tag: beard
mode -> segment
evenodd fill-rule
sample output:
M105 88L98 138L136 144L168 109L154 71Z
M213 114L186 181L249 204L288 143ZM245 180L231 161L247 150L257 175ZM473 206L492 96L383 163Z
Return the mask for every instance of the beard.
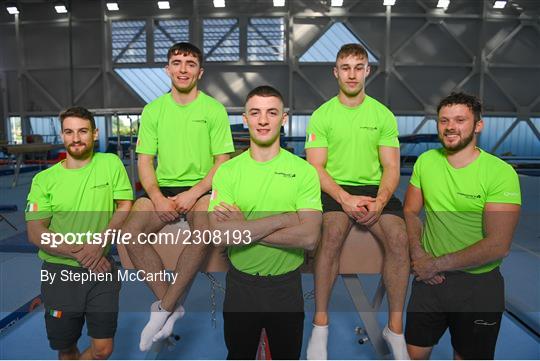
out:
M451 145L446 144L444 140L444 136L447 135L452 134L458 134L459 136L459 133L451 133L447 132L443 134L443 136L439 135L439 139L444 148L449 152L455 153L456 152L460 151L468 146L474 139L474 135L475 135L474 131L471 131L471 133L464 137L461 137L459 142L455 144Z
M93 143L90 147L85 143L80 142L82 143L70 143L66 148L67 153L73 158L77 160L83 160L88 158L92 155L93 151ZM82 146L79 149L75 150L72 146L78 145Z

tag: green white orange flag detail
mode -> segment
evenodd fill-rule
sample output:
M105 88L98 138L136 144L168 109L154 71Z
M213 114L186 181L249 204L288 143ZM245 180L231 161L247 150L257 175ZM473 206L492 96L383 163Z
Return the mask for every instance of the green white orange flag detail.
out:
M36 203L28 203L26 208L25 211L28 212L37 212L38 210L38 204Z

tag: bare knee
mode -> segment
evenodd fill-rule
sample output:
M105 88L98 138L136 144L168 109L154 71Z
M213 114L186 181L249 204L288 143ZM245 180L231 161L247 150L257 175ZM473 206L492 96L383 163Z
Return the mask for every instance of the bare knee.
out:
M79 358L79 351L76 345L74 345L69 348L61 350L58 351L58 358L61 360L74 360Z
M337 256L341 251L342 247L350 229L349 223L344 224L328 222L324 222L323 229L320 246L323 251L332 254L332 256Z
M385 245L385 251L387 254L400 256L401 257L408 257L408 238L406 232L398 232L388 236L384 243Z
M112 339L110 340L100 340L97 342L93 342L92 347L92 355L93 359L100 360L104 360L108 359L111 355L113 351L113 343Z

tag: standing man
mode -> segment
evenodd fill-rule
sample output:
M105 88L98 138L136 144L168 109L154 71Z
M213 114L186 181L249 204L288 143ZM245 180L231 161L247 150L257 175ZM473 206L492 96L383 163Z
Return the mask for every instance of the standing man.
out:
M145 234L160 231L166 224L176 222L181 215L185 215L192 231L197 230L203 231L208 228L208 217L207 212L212 178L218 166L229 158L228 154L234 151L228 116L224 106L213 98L198 90L197 84L203 74L203 55L197 47L189 43L176 43L168 51L168 63L165 69L171 80L172 90L145 106L142 115L137 145L139 178L146 193L136 201L123 229L133 235L133 239ZM170 284L163 280L147 281L158 300L151 305L151 317L141 334L140 347L141 351L149 350L153 342L167 337L172 333L174 324L184 313L183 307L177 304L207 254L208 246L202 243L189 245L179 258L175 271L178 275L176 282ZM151 244L135 243L126 247L131 260L137 269L150 273L163 271L163 263ZM154 171L154 159L157 154L158 168Z
M129 180L123 164L115 154L94 153L94 142L99 138L92 112L80 107L73 107L60 114L62 137L67 153L65 160L37 174L33 179L25 215L29 240L39 248L39 257L43 260L41 292L45 307L45 321L50 347L58 352L59 359L107 359L113 351L113 338L116 331L120 285L114 268L107 256L110 246L92 243L76 244L61 242L57 246L50 241L55 236L60 238L72 234L77 238L88 232L94 235L104 234L106 230L119 229L128 213L133 195ZM83 352L79 352L77 345L85 320L92 345ZM98 278L87 282L77 281L75 277L89 276ZM66 273L75 275L72 280L59 279Z
M393 194L398 186L400 174L400 160L397 125L395 118L386 107L365 93L365 81L370 72L367 50L358 44L346 44L339 50L333 72L339 87L339 94L325 103L314 112L307 127L306 150L307 160L317 169L322 187L323 227L321 242L315 261L315 301L316 309L313 323L314 327L308 346L307 359L327 359L328 318L328 305L333 285L337 275L341 251L345 240L354 224L364 226L383 244L385 255L383 271L383 279L388 293L389 321L382 334L396 359L408 359L403 332L402 318L409 273L409 261L406 232L401 203Z
M440 101L437 110L438 114L437 131L443 148L430 150L420 156L415 165L406 196L405 211L412 263L412 269L416 279L413 283L407 314L406 337L410 357L414 359L429 359L433 347L449 327L455 359L493 359L504 305L504 282L498 268L503 259L509 252L514 230L518 222L521 200L518 176L511 166L498 158L476 147L478 134L484 128L481 116L482 108L478 98L462 93L454 93ZM424 229L418 215L424 205L426 213Z
M281 93L269 86L260 86L251 91L247 97L243 118L249 129L250 137L250 149L222 165L216 173L213 183L212 197L209 208L212 227L220 233L224 244L233 245L223 236L238 230L242 232L244 242L241 246L228 248L232 267L227 274L225 298L223 311L225 340L228 351L228 359L255 359L262 328L266 330L272 359L299 359L302 344L304 313L304 304L299 267L304 263L304 249L314 249L320 234L321 219L320 186L315 169L302 159L280 148L280 130L287 120Z

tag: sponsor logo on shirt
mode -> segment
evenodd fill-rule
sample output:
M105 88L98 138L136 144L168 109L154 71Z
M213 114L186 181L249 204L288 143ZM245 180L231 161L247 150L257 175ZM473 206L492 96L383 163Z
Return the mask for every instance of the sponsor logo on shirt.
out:
M193 120L192 121L192 122L201 123L206 123L208 122L204 119L195 119Z
M25 212L37 212L38 210L38 204L36 203L28 203L25 209Z
M516 192L504 192L504 196L509 197L519 196L518 195L518 193Z
M296 177L296 174L292 173L280 172L277 171L273 173L276 175L279 175L284 177L287 178L292 178Z
M374 131L378 129L378 127L362 126L360 126L359 129L364 130Z
M310 133L306 135L306 142L314 142L316 139L316 135L314 133Z
M217 194L218 194L217 190L214 190L213 188L211 195L210 200L215 200L217 198Z
M107 182L105 183L96 185L90 188L93 189L103 188L109 185L109 183Z
M477 194L479 195L468 194L460 192L457 192L457 195L461 196L468 199L480 199L481 197L481 195Z

